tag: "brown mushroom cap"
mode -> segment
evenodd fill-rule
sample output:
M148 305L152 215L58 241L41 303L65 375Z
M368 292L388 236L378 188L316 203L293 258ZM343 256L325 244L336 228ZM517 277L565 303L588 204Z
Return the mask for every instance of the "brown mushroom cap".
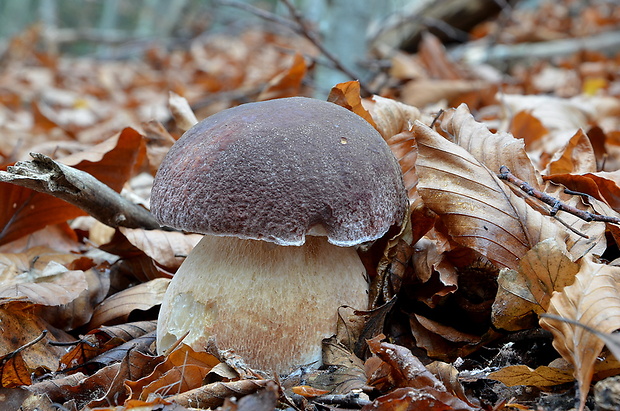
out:
M232 235L242 238L267 240L282 245L302 245L309 230L326 233L329 242L342 246L349 246L379 238L394 224L402 221L408 203L399 166L389 148L379 133L361 117L335 104L310 98L296 97L246 104L220 112L198 123L184 134L167 154L157 174L152 192L151 205L154 215L162 224L188 231L216 235Z

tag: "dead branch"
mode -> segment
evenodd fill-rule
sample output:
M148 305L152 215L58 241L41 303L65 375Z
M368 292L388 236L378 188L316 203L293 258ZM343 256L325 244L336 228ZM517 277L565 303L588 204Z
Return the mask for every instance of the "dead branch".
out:
M292 17L298 25L301 33L333 64L336 69L340 71L353 80L357 79L359 81L362 92L368 95L372 95L374 94L357 75L344 66L336 56L327 49L324 46L314 31L310 30L303 16L290 0L280 0L287 8Z
M78 207L106 225L113 227L120 227L154 229L161 228L149 211L129 201L88 173L57 162L47 156L40 153L30 153L34 160L18 162L13 166L8 167L7 171L0 171L0 182L6 182L25 187L40 192L52 195Z
M558 57L573 54L585 50L605 52L611 54L617 53L620 49L620 31L612 31L585 37L564 39L533 43L523 43L508 45L503 44L489 45L487 41L471 42L453 49L449 54L456 59L462 59L470 64L475 65L485 63L495 63L525 59L547 58Z
M564 211L574 215L588 222L597 221L609 223L620 224L620 219L615 217L602 215L578 209L575 207L568 205L553 197L532 187L531 185L512 174L508 167L504 166L501 166L498 178L509 182L519 187L522 191L531 196L538 199L546 204L551 206L550 215L555 216L559 210Z

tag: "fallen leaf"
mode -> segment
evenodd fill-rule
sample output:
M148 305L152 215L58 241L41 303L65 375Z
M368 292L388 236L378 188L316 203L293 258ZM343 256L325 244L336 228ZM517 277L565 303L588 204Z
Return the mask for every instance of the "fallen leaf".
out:
M203 236L199 234L188 234L172 231L152 230L121 228L118 229L131 243L167 270L173 272L179 267L186 257Z
M87 328L95 328L105 324L110 324L116 322L126 322L132 311L137 310L147 310L161 303L165 292L169 284L170 279L158 278L121 291L107 298L96 307L90 322Z
M526 201L515 194L498 179L495 173L487 168L462 147L447 140L420 122L415 122L414 131L418 144L418 160L416 166L419 175L418 190L426 206L439 215L452 238L461 245L474 249L500 267L517 268L519 261L532 246L545 239L554 238L563 241L557 226L547 217L530 207Z
M541 242L528 251L520 261L518 270L502 270L498 279L498 293L493 305L492 313L494 327L512 331L533 327L536 323L538 315L546 312L549 306L549 302L554 291L560 291L566 286L572 284L579 269L579 265L572 262L566 251L564 244L559 243L554 239L548 239Z
M540 366L534 369L524 365L513 365L504 367L497 371L490 373L487 378L494 380L499 381L508 386L513 386L522 385L533 386L543 388L562 384L574 381L572 370L561 369L547 366Z
M331 88L327 101L337 104L352 111L369 122L373 127L377 128L373 118L362 104L360 93L360 85L358 81L348 81L350 82L340 83Z
M296 52L290 67L272 78L258 96L257 101L262 101L277 98L282 98L298 96L302 85L302 81L306 75L307 69L305 58L301 53Z
M595 263L592 258L585 257L581 259L580 269L573 284L554 294L551 299L548 314L554 315L577 321L603 333L607 333L620 329L620 292L617 287L620 280L620 267L606 265ZM595 335L579 326L545 317L540 320L541 327L550 331L554 335L553 345L562 356L574 366L574 376L579 385L580 410L584 409L585 403L593 373L595 360L603 348L604 342Z

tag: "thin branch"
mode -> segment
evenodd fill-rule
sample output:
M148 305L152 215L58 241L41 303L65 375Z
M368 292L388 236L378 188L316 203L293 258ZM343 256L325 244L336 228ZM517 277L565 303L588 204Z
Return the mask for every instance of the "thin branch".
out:
M286 27L291 30L301 34L301 31L298 25L288 19L281 17L276 14L270 12L258 7L252 5L246 2L241 1L237 0L217 0L216 3L220 5L234 7L252 14L264 20L279 24L280 25Z
M120 227L154 229L161 227L149 211L127 200L118 193L88 173L57 162L45 155L38 153L31 153L32 161L23 161L7 168L7 171L0 171L0 182L6 182L25 187L40 192L52 195L78 207L106 225L113 227Z
M576 207L568 205L553 197L532 187L530 184L518 178L512 174L508 167L501 165L498 177L503 180L507 181L517 186L527 194L538 199L546 204L551 205L550 215L555 216L559 210L564 211L574 215L588 222L597 221L609 223L620 224L620 218L602 215L599 214L577 209Z
M49 330L43 330L40 335L33 340L23 345L5 356L4 359L3 363L7 361L6 360L14 357L19 353L41 341L47 334Z
M304 17L295 7L290 0L281 0L283 4L287 7L292 17L297 23L302 34L334 65L336 69L340 71L353 80L359 80L361 90L366 94L371 95L374 94L357 75L342 64L338 58L327 49L324 46L314 31L310 30L308 27Z

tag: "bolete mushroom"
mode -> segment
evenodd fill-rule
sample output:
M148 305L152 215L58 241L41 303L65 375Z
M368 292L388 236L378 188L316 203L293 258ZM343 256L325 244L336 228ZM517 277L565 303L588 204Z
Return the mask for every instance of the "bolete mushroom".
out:
M177 141L166 156L156 176L150 205L155 216L165 226L206 234L188 256L175 275L165 295L158 320L157 347L160 354L186 334L184 342L196 349L204 349L209 338L213 337L219 349L232 349L251 366L271 372L286 373L299 366L321 364L321 341L335 333L338 309L342 304L365 310L368 305L368 286L365 269L353 246L375 240L385 234L392 225L401 223L408 204L399 165L381 135L361 117L335 104L310 98L296 97L246 104L217 113L196 124Z

